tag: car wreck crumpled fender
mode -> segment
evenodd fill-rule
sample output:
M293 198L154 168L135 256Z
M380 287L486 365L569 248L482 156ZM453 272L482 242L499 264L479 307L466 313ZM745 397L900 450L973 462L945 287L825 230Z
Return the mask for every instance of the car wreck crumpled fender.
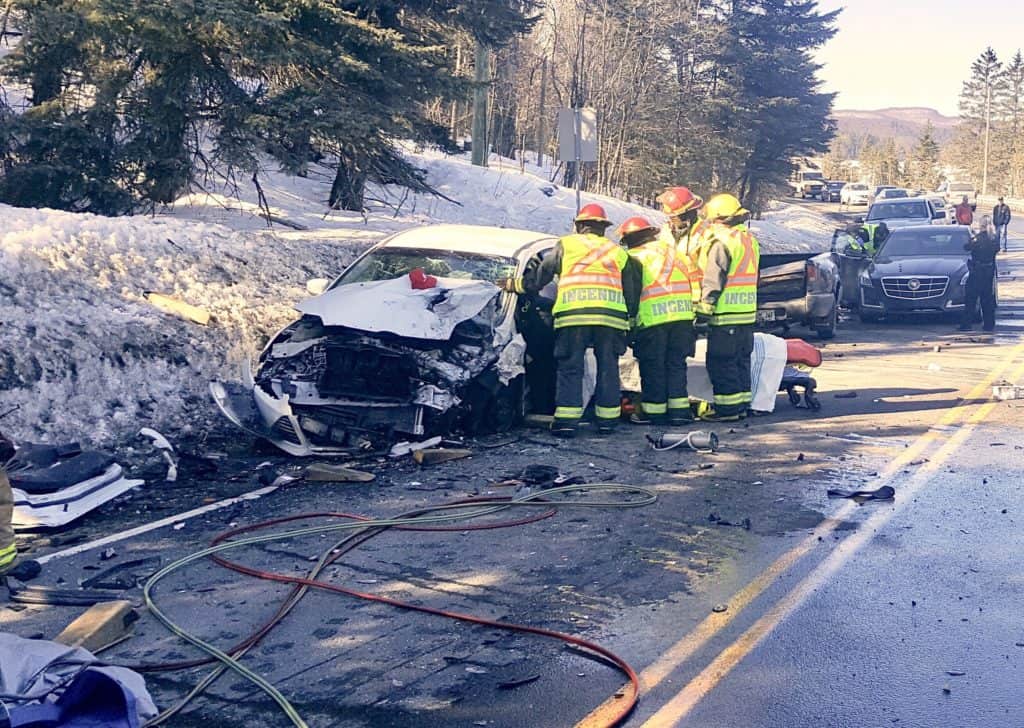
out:
M477 426L497 393L522 374L525 348L500 288L487 281L438 277L433 288L416 288L408 276L339 286L295 306L303 316L277 334L262 352L251 380L238 386L214 382L210 389L220 409L236 424L296 456L380 447L400 436L418 436Z

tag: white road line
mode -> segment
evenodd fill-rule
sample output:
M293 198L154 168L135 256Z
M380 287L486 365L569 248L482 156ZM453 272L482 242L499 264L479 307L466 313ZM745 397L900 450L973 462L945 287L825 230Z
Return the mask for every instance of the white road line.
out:
M253 500L276 491L281 485L271 485L266 487L185 512L177 515L168 517L125 531L39 557L35 559L38 563L43 564L55 559L68 557L114 543L167 526L183 522L200 515L227 507L243 501Z

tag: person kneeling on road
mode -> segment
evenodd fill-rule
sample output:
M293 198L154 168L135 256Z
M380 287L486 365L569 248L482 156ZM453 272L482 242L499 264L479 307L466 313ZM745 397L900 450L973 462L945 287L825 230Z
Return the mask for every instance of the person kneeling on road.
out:
M706 363L714 394L714 407L704 406L700 413L702 419L712 421L735 421L745 416L752 400L751 366L756 318L760 244L745 226L750 214L733 195L725 193L712 197L704 207L704 215L711 225L706 236L708 241L701 254L700 268L703 272L701 295L697 308L697 321L709 325L707 358Z
M635 287L637 300L627 302L630 311L636 311L632 348L639 364L642 389L642 404L630 418L631 423L645 425L667 421L674 426L693 421L687 391L687 358L695 354L694 312L690 281L693 267L685 254L678 249L675 241L669 241L660 236L657 228L643 217L633 217L624 222L617 231L628 250L631 258L639 264L635 270L641 275L641 284Z
M633 282L638 276L622 276L630 261L629 256L621 246L607 239L603 234L611 224L600 205L590 204L583 207L574 220L575 233L562 238L551 253L545 256L539 265L530 266L522 281L514 283L515 292L537 293L558 276L556 300L552 309L555 332L555 358L557 362L556 403L552 432L559 437L572 437L584 413L583 386L586 350L593 348L597 362L595 409L599 432L606 435L613 430L621 415L621 390L617 360L625 351L630 316L626 303L627 291L631 299Z
M996 275L996 257L1000 250L999 240L989 217L984 216L976 232L964 247L971 255L968 264L969 271L965 294L965 304L960 331L971 331L976 315L976 308L980 302L984 332L992 332L995 328L995 298L994 283Z

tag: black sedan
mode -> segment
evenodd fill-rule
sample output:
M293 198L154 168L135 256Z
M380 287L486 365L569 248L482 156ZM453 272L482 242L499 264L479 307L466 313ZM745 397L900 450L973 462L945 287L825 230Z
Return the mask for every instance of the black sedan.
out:
M826 202L840 202L843 188L846 186L847 182L843 181L829 181L826 184L822 192L822 200Z
M887 314L938 313L962 312L965 304L965 290L968 274L966 245L969 241L970 229L964 226L943 225L939 226L914 226L895 230L881 246L874 259L859 276L860 318L867 322L876 321Z

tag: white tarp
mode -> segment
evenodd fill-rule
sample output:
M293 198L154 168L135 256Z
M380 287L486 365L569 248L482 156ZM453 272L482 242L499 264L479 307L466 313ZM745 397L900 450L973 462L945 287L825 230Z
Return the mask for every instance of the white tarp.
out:
M753 401L751 406L753 410L764 412L774 411L778 391L788 356L787 346L784 339L769 334L755 333L754 348L751 358L751 372ZM691 399L713 402L713 389L705 365L707 346L706 339L700 339L697 343L695 356L687 360L687 376L688 394ZM630 350L620 361L620 376L623 390L637 392L641 391L639 368Z
M67 524L120 495L143 484L143 480L124 479L121 465L111 464L103 474L52 493L42 494L29 494L19 488L12 488L14 502L13 525L16 530L59 527Z
M427 340L449 340L457 325L478 315L499 292L497 286L484 281L449 278L439 278L437 287L423 290L413 289L408 275L391 280L343 285L318 296L301 302L295 307L302 313L319 317L326 326L343 326L369 332L386 333Z

